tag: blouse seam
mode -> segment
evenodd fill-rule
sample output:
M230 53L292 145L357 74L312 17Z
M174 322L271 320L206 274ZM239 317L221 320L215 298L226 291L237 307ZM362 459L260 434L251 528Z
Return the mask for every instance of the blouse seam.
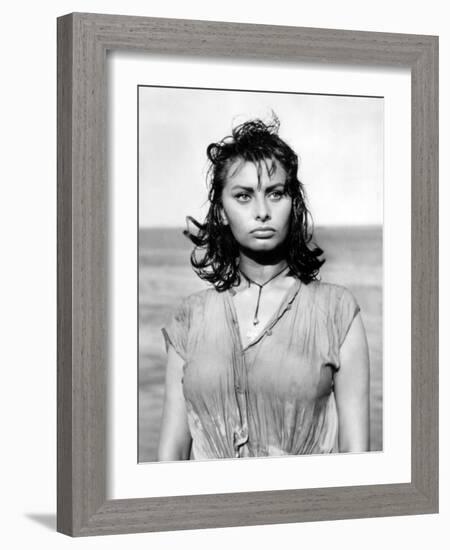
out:
M346 328L345 327L345 332L341 335L340 336L339 349L341 348L344 342L351 327L356 316L360 311L360 307L357 303L355 307L349 322ZM340 318L342 318L342 303L345 293L346 289L344 289L344 292L342 292L339 302L339 308Z

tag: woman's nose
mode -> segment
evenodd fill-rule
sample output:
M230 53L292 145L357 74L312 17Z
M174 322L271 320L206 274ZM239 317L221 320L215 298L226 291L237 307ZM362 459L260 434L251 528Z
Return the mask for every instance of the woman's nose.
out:
M255 217L258 220L262 221L266 221L271 218L270 217L270 213L269 206L266 201L267 200L263 197L259 197L256 199L255 208L256 208Z

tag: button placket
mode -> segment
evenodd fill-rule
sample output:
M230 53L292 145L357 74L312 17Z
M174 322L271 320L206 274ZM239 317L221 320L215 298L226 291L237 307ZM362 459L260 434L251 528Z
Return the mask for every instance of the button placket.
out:
M232 303L228 303L228 313L231 318L233 330L234 351L233 356L233 387L234 387L238 418L238 424L234 430L233 439L233 444L235 457L239 459L241 447L248 441L247 399L246 401L246 375L245 352L240 336L239 326ZM231 302L231 297L228 298Z
M246 391L247 387L247 377L249 367L246 362L246 351L258 343L266 336L271 336L274 327L287 310L291 309L291 305L300 289L301 283L297 282L296 287L291 294L286 296L286 300L272 320L261 334L246 346L244 346L241 338L237 314L235 310L231 295L227 294L228 302L227 310L230 318L233 330L234 347L233 360L233 375L234 379L233 384L238 412L239 421L233 436L233 444L236 459L240 457L242 446L248 442L249 435L248 430L248 407ZM251 366L256 362L256 356L255 358Z

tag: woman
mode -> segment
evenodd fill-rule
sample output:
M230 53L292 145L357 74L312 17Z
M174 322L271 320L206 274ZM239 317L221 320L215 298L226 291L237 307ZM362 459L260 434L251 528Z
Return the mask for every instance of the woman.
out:
M196 246L191 261L198 275L214 286L183 299L169 326L163 329L168 352L165 397L158 460L178 460L367 451L369 447L369 368L367 342L357 303L348 290L340 286L319 282L317 276L322 263L322 249L312 246L303 187L297 178L298 158L294 151L278 136L279 121L269 124L254 119L234 128L231 136L209 146L207 152L210 163L209 209L204 226L190 219L198 228L197 234L186 232Z

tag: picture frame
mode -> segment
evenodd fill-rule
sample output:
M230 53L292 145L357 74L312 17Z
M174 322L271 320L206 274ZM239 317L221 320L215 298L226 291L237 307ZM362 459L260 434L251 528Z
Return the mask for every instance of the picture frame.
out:
M436 513L438 509L438 37L430 36L139 17L75 13L58 18L58 367L57 531L75 536L269 524L398 515ZM106 52L113 50L130 50L155 54L211 56L260 60L399 66L411 69L411 343L411 482L375 485L108 500L106 463L108 331L108 245L108 188L106 140L107 114Z

